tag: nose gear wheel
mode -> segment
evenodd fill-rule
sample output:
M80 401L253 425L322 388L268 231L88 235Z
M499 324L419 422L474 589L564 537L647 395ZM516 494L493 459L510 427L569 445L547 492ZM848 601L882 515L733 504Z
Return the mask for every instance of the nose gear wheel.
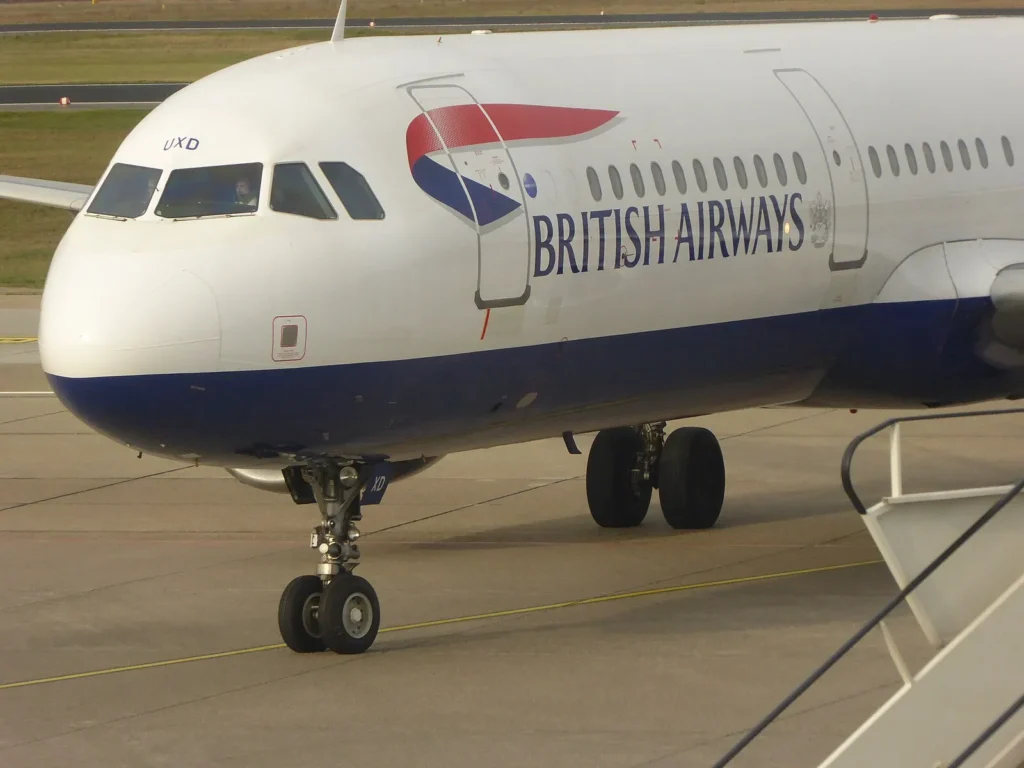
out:
M340 654L362 653L370 647L378 634L380 623L380 604L374 589L367 580L351 573L361 560L358 542L360 534L354 523L361 519L359 496L367 480L363 467L327 462L302 469L302 477L310 486L321 513L322 522L314 529L309 545L320 553L317 575L301 576L291 581L282 594L279 606L279 628L285 644L294 651L304 653L331 650Z

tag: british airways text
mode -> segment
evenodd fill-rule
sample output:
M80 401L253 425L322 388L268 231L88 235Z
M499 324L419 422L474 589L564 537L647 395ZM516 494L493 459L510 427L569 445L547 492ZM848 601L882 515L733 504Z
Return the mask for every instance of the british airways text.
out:
M752 197L748 200L706 200L694 204L682 203L678 211L678 227L668 226L675 209L663 205L589 211L578 214L558 213L553 219L546 215L533 215L534 259L534 276L595 271L677 262L681 259L691 261L800 249L805 239L804 222L797 209L803 195L795 193L779 198L775 195ZM596 241L592 250L591 241L595 233Z

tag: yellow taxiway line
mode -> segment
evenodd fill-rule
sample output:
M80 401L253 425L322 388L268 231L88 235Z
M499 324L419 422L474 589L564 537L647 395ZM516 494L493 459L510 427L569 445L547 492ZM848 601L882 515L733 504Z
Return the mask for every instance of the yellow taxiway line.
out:
M704 582L605 595L534 606L483 613L394 626L380 629L381 634L452 625L460 623L515 616L567 608L716 587L751 583L801 575L816 574L878 564L884 561L876 559L849 563ZM151 662L2 684L0 690L6 690L126 672L137 671L195 662L246 655L285 648L283 643L273 644L160 661Z
M0 337L0 344L20 344L38 342L38 337Z

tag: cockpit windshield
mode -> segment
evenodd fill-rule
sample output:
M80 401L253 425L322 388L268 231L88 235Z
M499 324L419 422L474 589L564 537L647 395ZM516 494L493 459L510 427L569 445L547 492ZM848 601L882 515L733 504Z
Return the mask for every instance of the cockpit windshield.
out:
M252 213L257 210L260 192L262 169L262 163L251 163L197 168L178 169L171 172L155 212L157 216L174 219L232 215Z
M88 208L87 213L124 219L137 218L146 212L162 172L158 169L120 163L116 163L111 169Z

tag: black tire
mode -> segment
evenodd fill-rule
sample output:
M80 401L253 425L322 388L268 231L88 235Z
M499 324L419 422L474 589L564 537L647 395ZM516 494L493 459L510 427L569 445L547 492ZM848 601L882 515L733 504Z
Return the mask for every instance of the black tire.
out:
M720 514L725 494L725 470L724 459L718 440L708 429L693 427L685 427L672 432L665 442L659 462L659 497L665 519L674 529L705 529L714 526Z
M332 579L325 589L319 612L324 641L328 649L339 654L356 654L365 652L373 643L378 633L380 622L380 610L378 598L372 586L363 578L343 572ZM359 616L354 615L354 609L359 609Z
M281 636L287 646L293 651L299 653L323 652L327 647L320 636L319 623L317 617L323 590L323 582L318 576L306 575L293 579L284 590L280 599L278 620Z
M640 485L634 482L632 471L636 465L637 454L644 450L643 438L633 428L624 427L600 431L592 444L588 459L586 479L587 500L592 517L601 527L612 528L634 527L640 525L647 513L653 488L647 483Z

